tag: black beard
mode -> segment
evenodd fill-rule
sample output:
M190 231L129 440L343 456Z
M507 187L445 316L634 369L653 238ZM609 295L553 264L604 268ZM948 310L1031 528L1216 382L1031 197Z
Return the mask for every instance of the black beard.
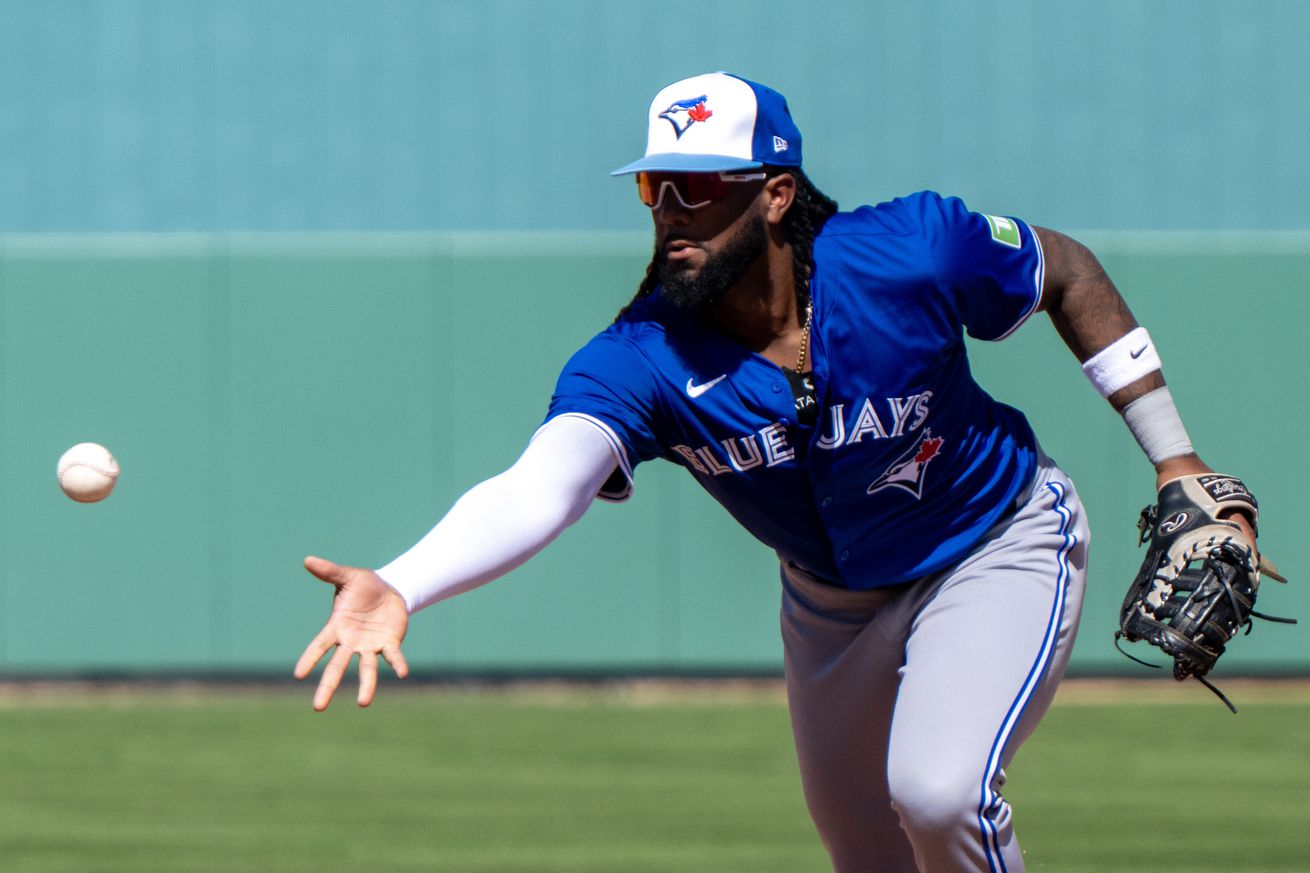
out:
M718 253L708 256L703 267L697 273L689 273L685 268L670 268L667 256L661 255L658 267L658 277L663 289L663 297L678 308L686 310L699 310L718 302L727 292L766 251L768 243L766 223L763 217L756 215L746 222L731 236L727 239Z

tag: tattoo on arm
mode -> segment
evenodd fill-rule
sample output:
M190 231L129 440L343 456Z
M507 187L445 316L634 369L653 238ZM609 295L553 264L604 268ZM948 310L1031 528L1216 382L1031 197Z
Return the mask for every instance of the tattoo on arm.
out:
M1080 362L1083 362L1139 325L1128 306L1093 253L1080 243L1065 235L1045 228L1035 228L1040 238L1045 256L1045 272L1042 307L1048 314L1061 337ZM1165 384L1160 372L1156 371L1107 398L1117 410L1140 396Z
M1137 322L1120 294L1093 253L1084 246L1066 235L1042 228L1038 228L1046 260L1042 307L1047 311L1061 336L1080 361L1085 361L1095 353L1137 326Z

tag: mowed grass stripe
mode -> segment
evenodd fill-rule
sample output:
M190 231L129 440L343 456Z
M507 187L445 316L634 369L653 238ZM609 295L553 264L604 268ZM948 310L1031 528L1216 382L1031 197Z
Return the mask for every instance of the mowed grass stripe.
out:
M1255 702L1254 684L1247 683L1235 716L1203 689L1189 702L1173 699L1165 706L1131 703L1058 703L1017 756L1005 794L1019 812L1018 825L1030 870L1069 873L1128 871L1215 873L1285 873L1310 871L1310 831L1306 804L1310 796L1310 703Z
M110 694L10 693L0 707L0 867L30 873L117 871L449 871L456 873L732 871L804 873L828 868L803 806L784 702L774 686L730 686L637 684L611 687L528 686L508 691L386 688L372 710L358 711L348 697L320 716L308 710L308 689L240 691L198 688L152 693L126 688ZM1233 717L1201 687L1165 706L1131 702L1097 702L1106 690L1075 700L1073 682L1013 764L1005 794L1013 801L1030 871L1310 871L1310 830L1305 827L1310 781L1310 702L1270 703L1243 688L1230 692L1243 712Z
M506 696L398 694L361 713L345 700L324 716L310 713L304 695L201 698L131 705L31 707L0 710L0 773L8 789L0 800L0 855L13 870L210 871L450 870L454 871L817 870L823 855L804 815L784 710L776 705L627 705L591 696L575 702L522 703Z

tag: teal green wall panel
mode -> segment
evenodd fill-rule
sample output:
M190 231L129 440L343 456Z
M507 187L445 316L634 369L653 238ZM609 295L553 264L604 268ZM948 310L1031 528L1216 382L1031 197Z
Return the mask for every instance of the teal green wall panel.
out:
M511 465L544 418L557 373L572 352L613 318L619 301L634 288L631 277L636 263L630 251L618 254L561 239L517 252L488 241L471 241L455 249L452 276L456 289L449 379L460 388L458 404L450 409L452 436L448 451L458 491ZM472 667L505 667L525 663L559 666L595 663L610 657L620 666L660 660L659 623L650 620L660 601L658 562L644 561L636 566L604 560L595 543L624 541L635 551L644 545L647 501L631 517L599 507L590 525L569 531L525 568L498 585L473 593L467 604L452 603L450 630L455 663Z
M212 345L210 299L204 292L213 267L206 251L116 252L6 246L0 276L4 286L3 465L4 472L3 563L5 578L0 603L0 651L7 669L150 663L163 658L184 668L213 666L214 630L225 612L214 590L212 523L225 521L227 507L214 500L207 481L223 471L212 456ZM52 465L66 447L86 439L107 443L120 457L126 474L110 502L95 506L76 505L58 493Z
M365 564L377 561L376 544L401 518L412 517L434 501L433 486L444 467L432 450L439 437L438 402L431 387L439 378L438 351L450 342L442 316L447 298L436 279L436 256L425 247L375 250L337 240L289 251L251 251L239 246L225 256L226 332L225 386L227 414L219 442L227 460L226 494L235 523L229 533L231 575L231 660L238 664L267 662L268 641L286 636L287 620L308 597L329 590L305 592L299 562L307 553Z
M544 416L556 372L574 349L610 321L635 288L650 247L644 233L411 234L0 236L0 474L0 673L154 670L286 672L328 612L330 590L299 567L306 553L375 567L420 538L466 488L512 463ZM540 555L502 580L421 613L413 622L406 652L416 668L448 670L776 670L779 665L777 564L679 469L654 462L637 468L635 497L621 505L599 504ZM1294 583L1264 593L1267 611L1307 617L1309 566L1295 548L1306 465L1291 436L1310 428L1302 327L1310 311L1310 236L1303 234L1210 234L1080 233L1096 250L1163 352L1169 382L1204 458L1250 482L1265 508L1262 543ZM1117 417L1094 393L1044 317L1038 317L1002 344L971 343L975 372L993 394L1026 410L1047 449L1074 476L1094 525L1091 582L1074 667L1099 671L1134 670L1110 646L1119 600L1137 564L1135 513L1152 498L1152 472ZM57 492L53 465L65 447L82 440L104 441L125 469L117 491L100 505L76 505ZM1301 629L1268 625L1234 643L1227 669L1310 669L1310 645Z
M1298 0L1012 0L1003 4L961 0L702 0L672 16L641 0L4 0L0 16L0 232L641 229L645 220L626 185L607 176L643 149L647 102L666 82L723 68L773 85L787 95L805 138L806 163L818 184L844 203L876 201L928 187L963 196L981 210L1020 215L1050 226L1173 229L1306 229L1310 174L1303 147L1310 138L1310 5Z

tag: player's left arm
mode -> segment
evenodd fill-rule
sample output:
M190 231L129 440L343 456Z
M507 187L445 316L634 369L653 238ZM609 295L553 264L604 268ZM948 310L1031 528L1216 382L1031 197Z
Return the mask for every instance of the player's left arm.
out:
M1105 352L1110 359L1101 371L1104 386L1112 389L1105 398L1121 415L1136 401L1146 400L1148 404L1158 403L1166 383L1159 365L1135 377L1140 367L1134 367L1141 351L1133 345L1116 346L1141 328L1124 299L1094 254L1085 246L1066 235L1049 229L1033 227L1042 245L1045 261L1045 272L1039 309L1047 313L1060 336L1082 364ZM1180 476L1212 472L1184 439L1177 454L1164 450L1165 457L1151 457L1157 473L1157 487ZM1117 364L1126 375L1116 379L1114 373ZM1173 412L1171 399L1167 411ZM1144 348L1149 339L1141 341Z

